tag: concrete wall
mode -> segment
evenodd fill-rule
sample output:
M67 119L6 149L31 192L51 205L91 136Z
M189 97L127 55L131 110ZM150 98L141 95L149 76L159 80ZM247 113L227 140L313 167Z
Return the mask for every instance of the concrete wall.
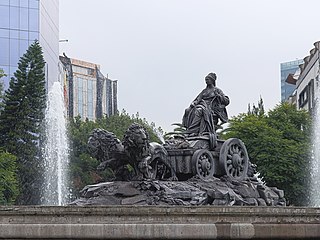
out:
M199 207L124 206L70 207L26 207L14 206L12 207L0 207L0 239L122 239L239 239L320 239L320 208L298 208L288 207L284 208L260 207L213 207L209 206Z

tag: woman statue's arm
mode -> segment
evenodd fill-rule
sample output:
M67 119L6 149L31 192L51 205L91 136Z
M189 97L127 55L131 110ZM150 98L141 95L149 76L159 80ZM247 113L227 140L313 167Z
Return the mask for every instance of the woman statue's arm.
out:
M226 107L230 102L229 97L224 95L225 94L221 91L223 90L217 89L217 94L221 104L225 105Z
M199 104L201 101L203 97L203 90L190 105L190 107L193 107Z

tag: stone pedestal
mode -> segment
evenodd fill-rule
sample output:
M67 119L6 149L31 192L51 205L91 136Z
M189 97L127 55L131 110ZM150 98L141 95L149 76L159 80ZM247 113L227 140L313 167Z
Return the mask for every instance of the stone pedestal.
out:
M0 207L0 239L120 239L303 239L320 239L320 208L272 207L226 207L204 206L200 207L160 206L101 206L79 207L72 206L62 207L48 207L42 206L26 207L15 206L11 207Z

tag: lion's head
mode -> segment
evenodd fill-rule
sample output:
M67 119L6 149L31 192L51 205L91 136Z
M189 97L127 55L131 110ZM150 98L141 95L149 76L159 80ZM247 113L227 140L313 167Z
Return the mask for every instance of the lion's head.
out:
M132 123L126 131L122 142L125 149L130 155L141 156L146 152L148 151L149 145L149 136L145 128L139 124L137 123Z
M109 132L103 129L94 129L91 133L88 140L88 149L92 157L94 157L101 161L105 161L111 158L114 153L117 152L121 151L122 146L120 140L111 132Z

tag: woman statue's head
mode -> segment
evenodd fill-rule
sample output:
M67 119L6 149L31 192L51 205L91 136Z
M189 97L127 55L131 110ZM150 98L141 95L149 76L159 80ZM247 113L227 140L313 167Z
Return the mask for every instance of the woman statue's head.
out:
M215 85L216 79L217 77L215 73L209 73L205 78L206 83L209 84L213 84L215 87L216 83Z

